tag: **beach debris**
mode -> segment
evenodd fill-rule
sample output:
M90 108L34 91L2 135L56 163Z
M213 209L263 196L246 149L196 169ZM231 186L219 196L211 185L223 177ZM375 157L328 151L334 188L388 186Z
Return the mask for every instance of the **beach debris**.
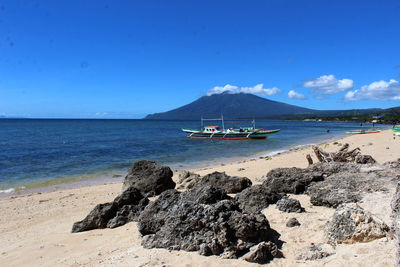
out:
M182 190L186 190L192 188L200 179L201 178L200 175L195 173L184 170L179 173L177 185L177 189Z
M325 227L325 234L330 244L350 244L360 242L367 242L384 237L388 234L389 228L384 222L359 206L355 203L348 204L341 204L335 211L335 212L331 218L327 223Z
M244 171L246 169L244 168L239 168L238 171Z
M213 173L206 175L199 180L197 184L210 185L224 189L227 193L236 193L240 192L246 188L250 187L252 184L251 180L245 177L232 176L228 176L225 172L213 172Z
M300 213L305 211L298 200L285 197L281 199L276 203L277 209L284 212L293 213Z
M248 188L237 194L236 194L235 198L239 203L240 208L248 213L252 213L259 212L266 208L271 204L275 204L278 200L282 198L282 195L272 191L268 188L261 185L256 185Z
M181 193L172 189L161 194L162 201L157 200L149 204L139 218L139 231L143 236L142 245L146 248L165 248L174 250L197 251L203 256L216 255L231 258L236 258L249 252L250 248L264 241L272 241L273 236L268 221L262 213L247 214L241 210L237 201L229 197L223 189L208 185L199 184L189 190Z
M272 242L268 241L270 242L262 242L250 248L250 251L241 258L247 261L262 264L268 263L270 261L274 258L279 257L280 253L276 244Z
M309 166L313 164L313 159L312 161L311 155L307 154L306 157L306 158L308 162Z
M72 229L72 233L86 231L94 229L113 228L120 226L128 222L137 220L140 213L145 207L148 204L149 200L143 196L138 189L131 187L126 190L118 196L111 202L96 205L94 209L82 220L74 223Z
M165 166L160 166L152 161L143 160L141 161L135 162L129 170L127 175L123 183L122 191L123 191L131 187L137 188L144 196L149 197L157 195L166 190L175 188L176 183L172 180L173 172L169 167Z
M297 256L296 259L299 260L303 260L307 261L321 259L332 255L336 253L335 249L332 245L324 243L318 243L320 244L316 244L303 248Z
M354 149L349 151L349 144L347 143L340 148L338 152L333 152L329 153L322 150L322 149L317 146L312 146L314 153L319 161L320 162L353 162L362 164L375 163L376 163L375 159L374 159L369 155L361 155L360 149L358 147Z
M396 191L394 195L391 203L392 213L392 217L393 219L391 227L391 234L395 236L397 240L396 243L397 247L396 256L396 261L399 266L400 264L400 183L398 183L396 189ZM396 161L399 162L399 161L400 160Z
M299 226L301 225L299 221L295 218L293 218L295 217L291 218L287 221L286 226L290 228L292 227Z

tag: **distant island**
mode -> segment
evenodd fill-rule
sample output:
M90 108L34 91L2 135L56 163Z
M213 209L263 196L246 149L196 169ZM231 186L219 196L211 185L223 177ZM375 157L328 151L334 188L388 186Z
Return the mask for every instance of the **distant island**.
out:
M301 120L329 120L352 121L369 121L391 123L396 122L400 120L400 106L387 109L376 108L366 109L338 110L316 110L288 104L282 102L274 101L251 94L242 93L234 94L226 92L221 94L216 94L209 96L203 96L191 103L169 111L147 115L144 119L151 120L197 120L202 117L207 118L220 117L222 113L226 119L246 119L250 118L261 119L278 119Z

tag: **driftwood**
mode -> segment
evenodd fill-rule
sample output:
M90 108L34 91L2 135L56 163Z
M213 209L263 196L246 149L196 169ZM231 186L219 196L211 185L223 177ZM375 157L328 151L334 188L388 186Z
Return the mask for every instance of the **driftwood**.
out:
M312 148L319 162L356 162L357 158L361 155L359 147L349 151L349 144L347 144L347 143L342 146L338 152L334 152L330 153L324 151L320 148L317 146L313 146ZM309 164L313 164L310 162L310 158L312 163L312 159L311 159L308 154L306 157Z
M308 154L307 153L306 158L307 160L309 165L312 165L313 163L313 161L310 155Z

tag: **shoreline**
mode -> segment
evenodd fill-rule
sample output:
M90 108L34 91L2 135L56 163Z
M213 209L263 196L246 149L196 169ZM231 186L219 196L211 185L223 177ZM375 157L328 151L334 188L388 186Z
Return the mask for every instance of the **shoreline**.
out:
M62 190L73 189L83 187L97 186L103 184L122 183L125 176L127 175L129 167L125 170L121 169L113 171L108 171L97 176L89 177L79 176L63 179L56 178L45 181L38 181L23 185L19 185L16 187L11 187L0 191L0 199L12 197L16 197L39 193L52 192ZM314 145L322 145L329 142L339 141L340 140L347 137L343 134L336 134L336 136L328 136L323 142L309 142L302 144L297 144L277 150L267 150L255 153L247 156L231 157L222 160L219 158L212 160L205 160L197 161L184 165L177 163L168 165L175 174L183 170L194 171L206 170L220 165L224 166L258 159L261 157L273 157L277 155L289 153L296 150L310 147ZM217 165L213 165L216 161L219 163ZM50 185L42 185L48 183ZM57 182L58 179L61 182Z
M269 150L258 152L248 156L226 158L225 160L218 159L212 160L194 162L185 166L176 163L169 166L174 173L174 180L181 171L185 170L198 173L203 175L204 171L230 165L238 164L261 159L264 158L273 158L277 156L287 154L296 151L308 149L315 145L321 146L333 142L338 142L341 140L352 136L353 135L338 134L335 136L329 136L323 141L292 145L279 150ZM121 170L112 171L108 171L109 175L102 175L90 178L75 177L70 179L70 181L57 183L54 181L57 179L51 180L52 184L43 186L42 185L29 187L21 186L17 189L13 188L9 188L4 190L0 190L0 199L25 196L33 194L52 192L85 187L90 187L108 184L117 184L122 183L124 178L128 172L127 168L125 171ZM390 128L382 131L383 132L390 131ZM217 161L217 164L211 164ZM114 177L116 175L119 177Z

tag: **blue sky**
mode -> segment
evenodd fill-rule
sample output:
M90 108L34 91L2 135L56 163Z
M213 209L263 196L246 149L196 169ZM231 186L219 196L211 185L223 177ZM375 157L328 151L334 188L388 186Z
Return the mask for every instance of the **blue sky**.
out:
M253 92L266 98L315 109L345 109L378 107L385 108L400 105L400 1L301 1L297 0L255 1L191 1L187 0L177 1L61 1L4 1L0 2L0 115L33 117L126 118L139 118L151 113L169 110L188 103L204 95L228 90L232 92Z

